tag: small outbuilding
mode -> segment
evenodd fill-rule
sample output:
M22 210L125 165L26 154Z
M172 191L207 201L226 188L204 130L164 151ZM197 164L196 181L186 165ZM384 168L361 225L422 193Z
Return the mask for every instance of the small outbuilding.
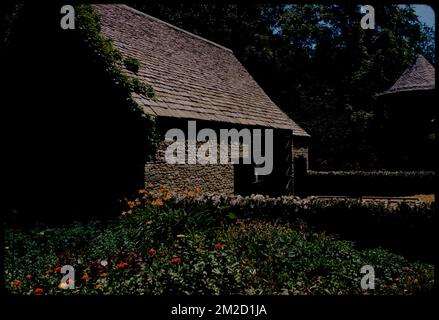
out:
M437 112L435 84L435 67L423 56L418 54L412 65L407 68L393 85L389 89L377 95L383 108L381 113L384 119L385 127L385 133L382 138L387 155L392 155L387 157L387 167L394 167L394 169L412 170L432 170L435 165L434 148L437 117Z

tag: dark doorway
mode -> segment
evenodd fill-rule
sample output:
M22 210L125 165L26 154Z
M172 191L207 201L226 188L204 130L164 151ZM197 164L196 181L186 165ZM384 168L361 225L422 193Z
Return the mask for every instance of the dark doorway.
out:
M307 161L305 157L303 156L299 156L294 158L294 194L298 196L303 196L306 194L307 190L306 182L307 168Z

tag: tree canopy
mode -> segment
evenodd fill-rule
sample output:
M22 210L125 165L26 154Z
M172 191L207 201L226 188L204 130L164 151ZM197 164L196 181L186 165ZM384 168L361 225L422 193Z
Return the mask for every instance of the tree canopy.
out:
M375 5L375 30L363 30L360 25L362 15L359 4L330 5L257 5L175 4L137 5L138 9L230 48L272 99L276 103L306 130L311 134L310 155L311 167L315 169L363 169L382 168L385 162L378 146L380 122L377 112L377 103L375 95L388 89L414 60L417 54L423 54L431 63L435 61L434 33L432 29L419 21L413 7L397 5Z

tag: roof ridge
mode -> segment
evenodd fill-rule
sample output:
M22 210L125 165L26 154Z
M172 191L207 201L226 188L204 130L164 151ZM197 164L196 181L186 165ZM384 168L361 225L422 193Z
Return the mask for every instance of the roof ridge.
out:
M147 14L134 8L124 4L119 4L119 6L123 7L133 12L144 16L157 22L167 25L167 26L196 38L204 41L210 44L225 50L233 53L233 51L229 48L223 46L219 44L207 39L195 34L183 29L157 18Z

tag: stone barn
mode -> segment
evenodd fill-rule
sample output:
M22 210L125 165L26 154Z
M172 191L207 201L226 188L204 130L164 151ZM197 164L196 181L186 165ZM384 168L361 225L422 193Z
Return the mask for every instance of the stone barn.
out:
M222 128L270 128L274 130L274 170L269 176L254 176L252 165L192 164L177 165L167 164L164 160L164 148L169 144L161 143L154 161L146 163L145 170L146 180L162 185L192 189L197 186L207 193L229 194L238 193L244 194L249 193L282 194L293 192L294 170L294 158L301 157L306 167L308 156L308 143L309 135L277 106L270 99L237 59L231 50L124 5L96 5L95 10L101 19L102 34L112 40L113 45L125 56L137 59L140 63L139 78L154 88L157 98L152 100L138 94L133 97L146 114L157 116L162 138L169 128L184 128L190 119L197 121L197 128L211 128L215 130Z
M294 170L306 170L308 158L308 134L270 99L229 49L124 5L92 5L94 13L99 19L99 34L118 50L123 59L130 59L138 64L138 70L134 71L122 62L119 67L124 75L153 88L155 94L152 99L148 94L129 92L130 98L136 105L136 115L129 111L124 104L128 98L115 82L109 78L96 54L80 34L80 29L61 30L59 6L40 6L28 4L23 6L14 25L18 30L11 33L4 71L9 80L5 85L6 101L4 105L10 119L9 171L7 176L9 208L34 214L39 211L51 218L61 210L66 215L83 213L89 217L98 211L108 212L115 200L135 192L148 182L172 188L191 189L198 187L205 193L218 194L246 194L257 193L274 195L294 193ZM216 132L225 129L273 130L273 169L270 175L255 175L256 163L220 164L170 164L165 162L164 155L169 144L164 138L169 129L181 128L185 132L189 121L196 121L197 131L208 128ZM144 122L138 114L139 110L144 115L153 116L158 132L159 146L151 157L147 156ZM246 146L243 139L239 151L242 157ZM39 28L28 28L31 24Z

